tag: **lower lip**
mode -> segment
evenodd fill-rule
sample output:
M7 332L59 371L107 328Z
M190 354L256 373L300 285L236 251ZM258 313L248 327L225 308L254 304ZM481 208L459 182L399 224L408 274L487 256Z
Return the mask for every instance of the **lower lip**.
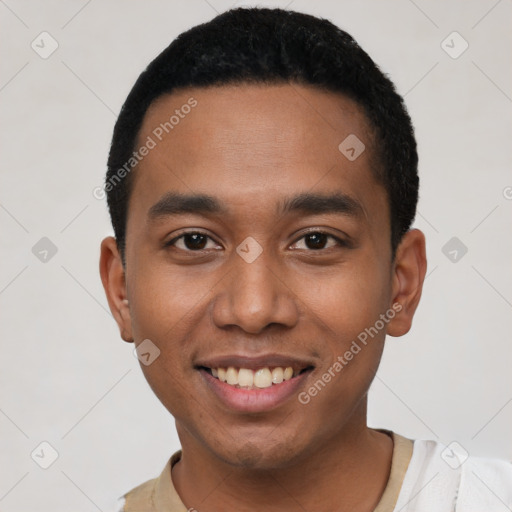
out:
M293 396L297 395L297 391L311 372L311 370L307 370L299 375L279 384L274 384L267 388L258 389L258 388L249 389L237 388L221 381L213 376L203 368L198 371L209 387L216 395L229 409L244 412L256 413L259 412L266 412L276 408Z

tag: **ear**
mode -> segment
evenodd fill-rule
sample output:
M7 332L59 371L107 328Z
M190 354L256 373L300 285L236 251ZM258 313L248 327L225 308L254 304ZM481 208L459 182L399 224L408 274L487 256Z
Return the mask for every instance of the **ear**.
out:
M402 336L410 330L414 314L420 300L427 267L425 243L425 238L422 232L416 228L407 232L403 237L397 249L393 266L392 289L392 301L393 309L398 312L388 324L387 334L394 336Z
M125 280L125 272L115 238L111 237L106 237L101 244L101 249L99 270L109 305L111 311L118 325L122 339L127 342L133 342L131 320Z

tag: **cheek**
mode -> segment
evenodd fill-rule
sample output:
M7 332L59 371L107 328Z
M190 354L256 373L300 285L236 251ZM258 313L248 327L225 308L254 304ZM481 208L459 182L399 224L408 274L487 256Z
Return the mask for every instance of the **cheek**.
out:
M372 326L387 307L389 292L389 276L375 268L352 265L348 269L348 264L346 268L342 267L330 275L318 280L304 280L300 294L301 298L308 307L314 322L316 317L331 335L345 341L356 336L366 328Z
M209 296L201 286L190 286L190 279L184 279L183 274L171 275L168 268L160 268L156 265L148 265L144 268L135 269L129 282L130 298L130 311L134 338L140 352L144 344L157 356L151 364L145 365L144 357L138 356L141 360L141 368L151 388L168 409L172 411L180 403L186 401L187 387L187 380L192 372L190 361L191 357L187 339L194 326L194 317Z
M156 259L148 257L146 261L151 263L144 265L134 266L134 270L129 281L130 302L132 307L131 315L133 332L136 340L154 337L162 342L168 343L177 338L181 338L180 333L185 331L190 320L204 305L209 299L209 292L213 287L215 283L212 276L204 273L200 276L194 276L194 269L188 268L172 271L167 263L162 263Z
M178 420L200 416L202 412L197 408L198 401L191 388L188 384L188 379L184 376L181 365L176 363L176 358L169 358L168 355L162 352L158 358L150 366L141 365L144 376L156 397L158 398L165 408L170 413Z
M308 302L312 320L324 332L323 357L324 364L316 376L318 384L310 392L324 395L318 401L317 405L322 408L340 407L340 403L344 403L344 407L351 408L355 403L367 390L378 368L383 349L387 324L380 320L380 315L386 312L388 306L387 301L389 276L377 268L369 266L358 268L354 267L338 272L329 279L324 279L309 289L309 294L303 296ZM325 384L326 391L318 379L329 382Z

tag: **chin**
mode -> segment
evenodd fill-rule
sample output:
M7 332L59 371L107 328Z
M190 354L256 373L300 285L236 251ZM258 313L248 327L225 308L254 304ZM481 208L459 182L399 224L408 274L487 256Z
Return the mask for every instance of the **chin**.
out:
M282 441L278 444L271 442L267 439L263 439L258 442L254 441L249 441L243 442L237 446L231 440L231 448L228 452L220 453L216 450L214 452L216 456L222 459L226 463L237 468L258 471L267 471L281 469L294 465L300 456L296 442L283 443ZM223 446L229 446L228 442Z

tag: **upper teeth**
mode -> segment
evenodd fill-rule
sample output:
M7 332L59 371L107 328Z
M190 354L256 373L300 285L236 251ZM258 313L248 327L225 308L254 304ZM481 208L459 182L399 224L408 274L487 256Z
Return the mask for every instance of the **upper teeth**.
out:
M268 366L255 371L245 368L238 369L231 366L227 368L211 368L212 375L222 381L230 385L248 388L256 387L259 388L266 388L272 386L272 384L279 384L292 378L294 372L292 367L276 367L271 370Z

